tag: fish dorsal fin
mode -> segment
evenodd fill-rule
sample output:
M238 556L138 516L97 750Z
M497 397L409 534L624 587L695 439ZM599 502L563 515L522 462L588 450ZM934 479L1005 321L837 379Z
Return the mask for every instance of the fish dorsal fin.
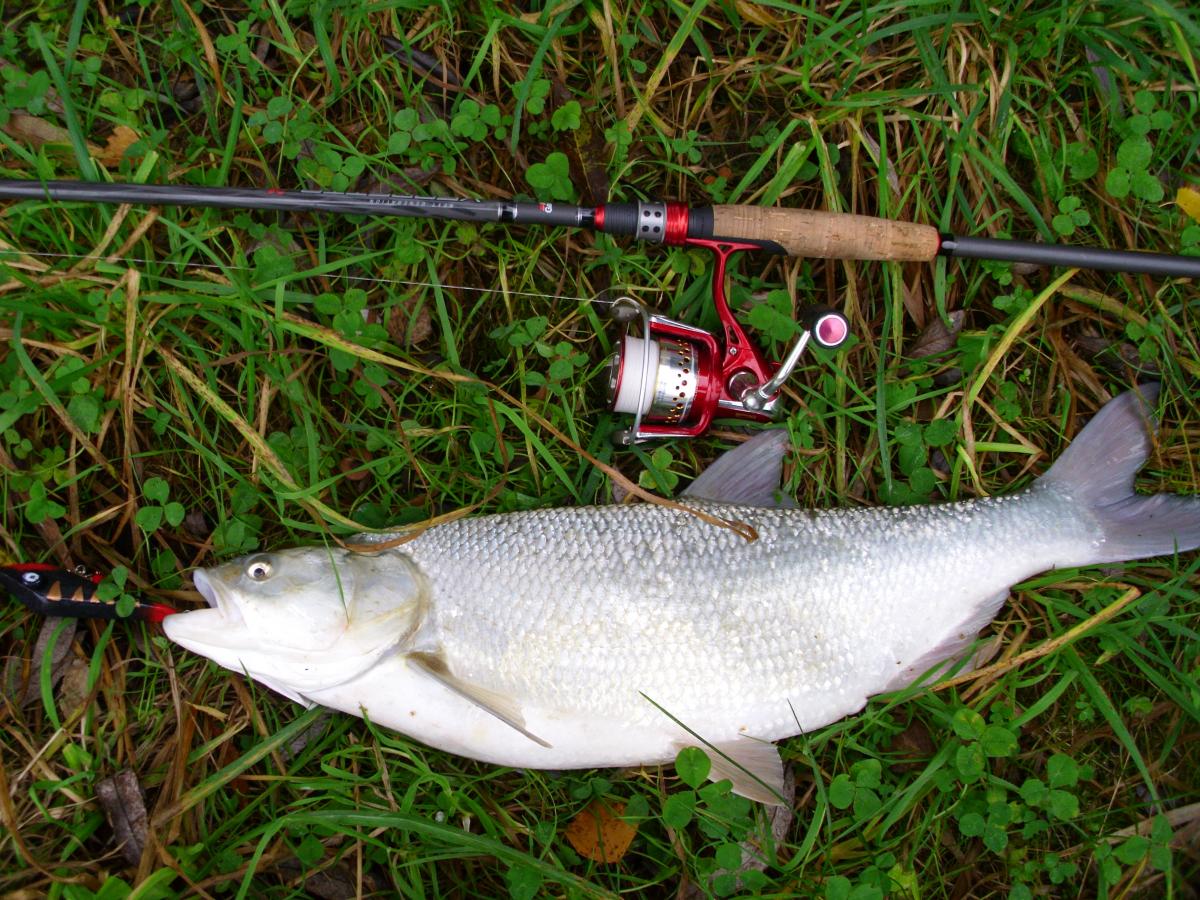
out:
M408 662L452 691L497 718L540 746L551 748L550 744L526 729L524 719L517 704L509 697L458 678L451 673L443 657L439 653L414 652L406 655Z
M698 499L730 504L771 508L789 508L795 505L791 499L780 495L780 487L783 457L790 444L788 433L785 429L774 429L760 433L720 456L683 491L679 498Z
M746 737L723 743L718 743L703 747L711 762L709 778L713 782L727 779L731 782L733 792L749 799L769 805L784 805L791 801L784 793L784 768L777 747L771 743Z

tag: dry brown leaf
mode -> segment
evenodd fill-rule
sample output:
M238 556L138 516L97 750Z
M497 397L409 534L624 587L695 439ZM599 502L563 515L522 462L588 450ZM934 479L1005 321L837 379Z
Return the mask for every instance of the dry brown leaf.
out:
M72 644L78 625L78 619L54 617L46 617L42 623L33 653L30 659L31 665L20 699L20 705L30 705L41 698L41 669L47 649L53 639L54 645L50 662L51 670L50 685L57 685L61 680L66 669ZM5 684L20 690L20 675L13 676L6 672ZM14 672L19 674L24 663L20 658L14 657L9 661L15 663ZM61 627L62 631L55 639L55 633Z
M128 769L96 782L96 793L124 858L132 865L138 865L147 839L147 816L140 784L135 774Z
M89 696L88 684L89 670L89 664L87 660L77 657L72 657L66 666L59 689L59 695L61 699L61 710L68 714L73 714L82 706Z
M61 146L65 152L69 152L71 147L70 135L67 130L44 119L26 114L14 112L10 116L8 122L4 124L3 130L7 135L36 149L46 146ZM118 125L108 137L105 147L100 148L90 142L86 145L90 155L106 166L115 166L120 162L126 150L140 139L137 133L125 125Z
M380 895L383 890L377 878L368 871L359 871L341 862L316 871L310 869L294 857L280 861L277 869L297 887L302 887L305 896L310 896L324 900L349 900L367 895Z
M124 125L117 125L108 138L105 147L96 154L98 161L107 166L114 166L120 163L127 149L140 139L138 134L132 129Z
M346 480L352 483L360 483L370 478L372 473L361 466L371 461L365 453L355 453L343 457L339 460L338 467Z
M585 201L590 205L603 204L609 197L611 185L608 173L609 150L604 134L604 129L595 119L592 107L582 109L579 128L565 134L561 149L567 154L573 181L586 184ZM572 100L572 94L561 80L555 78L553 82L553 95L555 109Z
M70 135L67 130L43 119L23 113L13 112L3 127L3 131L14 139L28 144L35 149L48 145L62 145L65 152L70 152ZM88 150L93 156L100 151L89 143Z
M1131 370L1148 375L1159 375L1161 370L1153 360L1143 360L1137 348L1131 343L1124 341L1114 341L1101 336L1081 334L1074 338L1075 347L1083 358L1114 373L1123 374Z
M891 753L895 754L896 760L891 763L892 767L903 766L910 766L916 763L922 763L936 752L936 747L928 727L918 719L892 738L890 749Z
M15 139L25 141L36 147L49 143L69 144L69 133L64 129L37 117L22 113L12 113L3 127L4 132Z
M624 803L617 801L610 802L597 799L575 816L565 829L564 835L573 848L584 857L597 862L614 863L622 860L637 832L637 827L621 819L626 807Z
M433 334L432 320L427 303L418 303L417 297L410 297L388 312L385 326L391 338L396 342L409 349L428 340Z
M943 353L953 348L964 323L964 311L956 310L948 313L949 325L939 317L933 318L911 346L908 355L912 358L921 358Z

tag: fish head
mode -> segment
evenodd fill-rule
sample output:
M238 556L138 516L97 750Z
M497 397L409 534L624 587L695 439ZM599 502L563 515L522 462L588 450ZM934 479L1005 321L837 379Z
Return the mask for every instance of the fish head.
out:
M289 696L335 686L366 672L384 656L408 642L419 628L428 607L428 587L417 567L402 553L393 551L368 555L337 549L314 547L255 554L211 568L194 571L193 582L210 607L172 615L163 621L169 639L232 670L239 671Z

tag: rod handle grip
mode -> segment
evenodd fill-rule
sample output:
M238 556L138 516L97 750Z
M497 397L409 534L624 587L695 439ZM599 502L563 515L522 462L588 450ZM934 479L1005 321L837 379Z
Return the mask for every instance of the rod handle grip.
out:
M790 256L799 257L871 260L926 261L934 259L940 246L939 232L936 227L853 214L798 209L732 205L712 206L712 234L716 237L773 243Z

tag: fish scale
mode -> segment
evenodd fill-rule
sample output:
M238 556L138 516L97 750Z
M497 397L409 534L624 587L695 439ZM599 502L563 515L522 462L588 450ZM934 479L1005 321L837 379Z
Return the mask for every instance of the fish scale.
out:
M683 493L684 504L754 529L755 541L683 510L645 504L544 510L461 519L430 528L399 547L367 555L318 546L257 555L194 573L195 584L214 608L169 616L163 626L169 638L294 699L359 714L444 750L503 765L558 769L662 763L690 744L710 749L714 778L729 778L739 794L778 803L784 767L771 741L812 730L861 709L871 695L900 688L962 656L1017 582L1044 570L1177 553L1200 547L1200 500L1170 495L1138 496L1132 479L1150 451L1146 406L1155 388L1125 394L1104 407L1044 476L1014 495L932 506L816 511L772 508L784 446L779 432L760 435L718 460Z

